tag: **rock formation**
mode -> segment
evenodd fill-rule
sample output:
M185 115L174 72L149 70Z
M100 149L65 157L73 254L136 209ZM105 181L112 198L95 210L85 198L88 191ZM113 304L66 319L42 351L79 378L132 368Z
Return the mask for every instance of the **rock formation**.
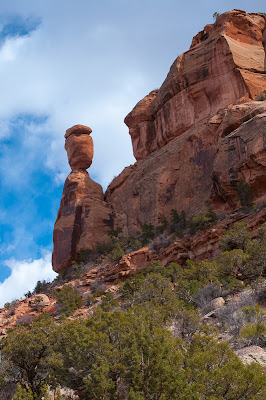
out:
M131 136L134 154L137 160L135 164L126 168L110 184L104 198L101 187L90 179L85 169L89 167L93 153L90 129L80 126L71 128L66 134L66 148L72 171L66 181L55 227L53 264L56 271L66 267L77 255L77 250L89 248L94 249L97 244L105 241L108 227L122 227L124 235L134 235L141 230L141 224L148 223L158 226L164 217L169 218L171 209L182 210L190 217L201 211L206 200L210 201L218 214L231 212L240 206L237 195L237 186L242 179L252 190L255 204L260 204L266 200L265 168L266 164L266 101L257 101L258 96L266 89L266 16L262 14L247 14L243 11L234 10L220 15L214 24L208 26L193 38L191 48L176 59L160 89L153 91L138 103L125 119Z
M77 125L66 131L65 137L66 141L65 147L67 151L69 163L72 169L72 171L67 178L63 189L63 193L54 229L54 248L52 260L54 270L58 272L71 264L72 261L76 260L80 250L86 248L95 249L97 243L101 243L108 238L106 233L109 228L112 221L111 213L107 204L104 200L102 188L99 184L93 181L86 170L91 164L93 156L93 142L90 136L91 129L85 126Z

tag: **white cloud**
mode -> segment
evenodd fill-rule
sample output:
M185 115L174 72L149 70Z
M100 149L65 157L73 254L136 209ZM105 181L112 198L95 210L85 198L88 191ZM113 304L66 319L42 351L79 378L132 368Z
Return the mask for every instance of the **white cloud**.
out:
M11 275L2 283L0 283L0 307L3 307L5 303L24 296L24 292L25 293L30 290L33 290L38 280L47 280L56 278L56 273L52 270L51 263L51 253L47 252L42 258L34 260L29 260L19 261L12 258L5 261L5 265L11 269Z

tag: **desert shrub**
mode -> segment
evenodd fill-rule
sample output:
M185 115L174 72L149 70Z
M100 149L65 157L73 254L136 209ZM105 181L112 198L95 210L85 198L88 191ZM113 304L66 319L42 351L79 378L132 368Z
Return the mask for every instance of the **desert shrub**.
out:
M242 222L237 222L239 223L234 224L233 228L229 229L222 237L221 242L220 240L220 245L222 249L228 251L236 249L241 249L245 251L249 241L251 239L251 235L247 228L247 224L246 224Z
M257 95L255 99L258 101L262 101L266 100L266 90L263 91Z
M256 278L260 276L265 274L266 270L266 241L263 243L258 242L260 241L254 240L248 244L247 249L248 258L243 268L242 272L245 277L252 278Z
M221 14L218 12L214 12L213 16L213 20L214 18L216 22L217 19Z
M33 321L35 317L34 315L30 314L24 314L17 318L16 323L17 327L18 325L23 326L25 326L30 325Z
M120 227L115 228L117 229L111 229L107 232L108 236L112 239L112 238L116 238L118 237L121 232L122 234L122 228Z
M114 243L114 245L118 245L117 244L122 248L125 253L127 253L140 249L142 246L142 242L133 236L128 236L130 237L124 237L117 239Z
M7 309L7 315L10 316L14 315L17 307L19 304L19 300L15 299L17 300L14 300L10 302L5 303L4 307Z
M227 276L230 275L236 278L241 276L243 271L245 267L245 263L248 257L241 249L233 249L235 250L227 251L223 252L217 259L216 261L218 269L220 275L225 276L223 275Z
M56 299L60 307L60 313L66 316L70 316L75 310L79 308L83 305L83 301L77 290L67 285L64 285L60 291L54 291L54 296Z
M264 323L260 322L255 322L257 323L248 323L243 326L240 331L240 336L248 340L248 345L255 345L264 346L266 343L266 327Z
M114 297L113 293L108 292L103 296L101 298L101 308L106 312L110 311L118 305L118 300L114 298Z
M143 244L147 244L147 243L155 238L154 226L151 224L144 224L141 226L142 230L141 240Z
M88 261L90 257L93 252L92 249L83 249L78 252L78 262L86 262Z
M166 233L162 233L155 237L155 238L150 244L150 248L154 250L158 253L162 248L166 248L166 247L170 246L171 242L171 238Z
M238 200L239 200L242 207L249 207L252 205L253 197L252 191L250 185L249 187L248 183L243 180L240 180L237 186L237 192Z
M112 244L110 243L106 243L102 244L98 244L96 247L96 253L101 254L107 253L111 251L112 249Z
M193 234L200 230L203 230L212 226L217 220L217 216L214 212L209 204L210 203L206 203L206 208L204 212L198 214L191 218L190 225L190 233Z
M172 209L171 212L171 221L170 230L171 232L176 234L176 235L181 238L185 235L184 234L183 232L186 227L187 223L186 216L185 212L182 210L180 214L174 209Z
M45 280L40 281L41 280L37 281L37 282L32 294L36 294L45 293L50 282Z
M91 284L90 289L91 293L94 294L97 292L102 292L102 294L106 291L107 285L101 280L96 280Z
M96 296L94 295L92 296L88 296L85 301L85 305L88 307L90 307L96 303L97 301Z
M116 243L113 248L111 252L108 255L109 258L113 261L118 261L125 253L123 249L119 243Z
M193 300L194 304L204 310L204 312L206 312L210 310L210 304L212 300L220 296L221 296L222 292L221 290L221 286L213 283L206 285L198 290L193 296Z
M216 310L217 319L224 327L225 325L227 329L232 335L238 336L240 331L244 324L250 320L250 316L247 315L246 309L251 308L255 306L255 299L253 295L249 292L242 292L237 295L230 300L226 305Z
M248 255L248 258L243 271L244 275L251 278L256 278L266 273L266 223L260 228L258 229L257 234L257 238L253 240L248 241L246 248L246 251Z
M168 226L168 222L166 218L164 217L163 217L160 222L160 226L159 224L156 228L156 234L161 235L159 234L163 234L165 230L166 230Z

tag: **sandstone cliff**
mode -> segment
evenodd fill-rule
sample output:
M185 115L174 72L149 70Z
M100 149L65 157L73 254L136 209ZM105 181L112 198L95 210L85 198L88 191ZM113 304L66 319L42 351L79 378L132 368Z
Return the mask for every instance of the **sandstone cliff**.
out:
M176 59L160 89L153 91L138 103L125 119L132 139L133 151L138 162L128 167L110 183L104 198L100 186L90 179L86 171L91 162L92 154L90 146L86 141L89 136L75 130L66 136L69 161L73 171L66 180L54 234L54 246L53 265L56 272L69 265L77 256L77 252L82 249L95 249L97 243L104 243L107 239L107 232L110 227L122 227L124 235L135 235L145 222L158 226L164 217L168 218L172 209L183 210L190 217L201 211L206 200L210 201L218 214L230 212L238 208L237 185L242 180L248 184L253 193L255 205L266 200L265 168L266 162L265 148L266 116L266 101L257 101L258 96L266 89L266 17L262 14L247 14L243 11L235 10L222 14L213 25L207 25L204 30L194 37L190 49ZM90 162L84 162L87 153Z

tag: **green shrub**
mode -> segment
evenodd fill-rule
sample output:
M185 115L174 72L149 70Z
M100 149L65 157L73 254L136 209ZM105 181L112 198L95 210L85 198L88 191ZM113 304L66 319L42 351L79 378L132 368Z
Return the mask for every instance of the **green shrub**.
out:
M214 12L213 17L214 20L215 18L215 22L221 14L218 12Z
M249 323L243 326L243 327L240 331L240 336L248 340L249 341L249 345L260 345L264 346L266 342L266 327L264 323L260 322L255 322L257 323Z
M92 253L93 252L92 249L83 249L78 252L78 262L87 262L89 260L90 256Z
M203 230L212 226L217 220L217 216L212 209L208 202L207 202L205 211L202 213L200 213L191 218L190 225L190 233L193 234L200 230Z
M28 390L24 388L23 389L19 383L15 396L14 395L14 400L34 400L34 398L31 390L30 389Z
M251 235L247 228L247 224L246 224L242 222L237 222L239 223L234 224L234 226L223 235L221 240L220 243L221 248L228 251L236 249L240 249L245 251L249 242L251 238Z
M112 239L112 238L116 238L118 237L121 232L122 234L122 228L120 227L115 228L117 229L110 229L107 233L108 236Z
M83 305L83 301L77 290L67 285L64 285L60 291L54 291L54 296L56 299L60 307L60 313L66 316L68 316L72 315L75 310L79 308Z
M116 243L113 248L111 252L108 255L109 258L113 261L118 261L125 253L120 244L118 243Z
M40 281L41 280L37 281L36 285L33 291L33 295L34 294L46 293L44 292L46 291L49 284L49 281L44 280Z
M88 296L85 302L85 305L88 307L90 307L96 303L97 301L96 297L98 296L92 295L94 296L89 297L91 296Z
M118 300L114 298L114 297L113 293L108 292L103 296L101 298L102 302L101 303L101 308L104 310L102 311L108 312L110 311L118 305Z
M250 207L252 204L253 199L253 195L252 190L248 183L243 180L240 180L237 186L237 192L238 200L239 200L242 207Z
M156 234L158 234L158 235L163 233L167 228L168 226L168 222L166 218L165 217L161 219L160 226L159 224L156 228Z
M219 274L224 275L230 275L234 277L241 276L244 268L245 263L248 257L241 249L233 249L235 250L227 251L223 252L217 259L216 261L218 269Z
M155 238L154 226L151 224L143 224L142 227L142 242L143 244L147 244L147 243Z
M171 224L170 228L171 232L176 234L179 237L183 237L183 231L186 227L187 222L186 219L186 215L183 209L180 214L174 209L172 209L171 212Z

